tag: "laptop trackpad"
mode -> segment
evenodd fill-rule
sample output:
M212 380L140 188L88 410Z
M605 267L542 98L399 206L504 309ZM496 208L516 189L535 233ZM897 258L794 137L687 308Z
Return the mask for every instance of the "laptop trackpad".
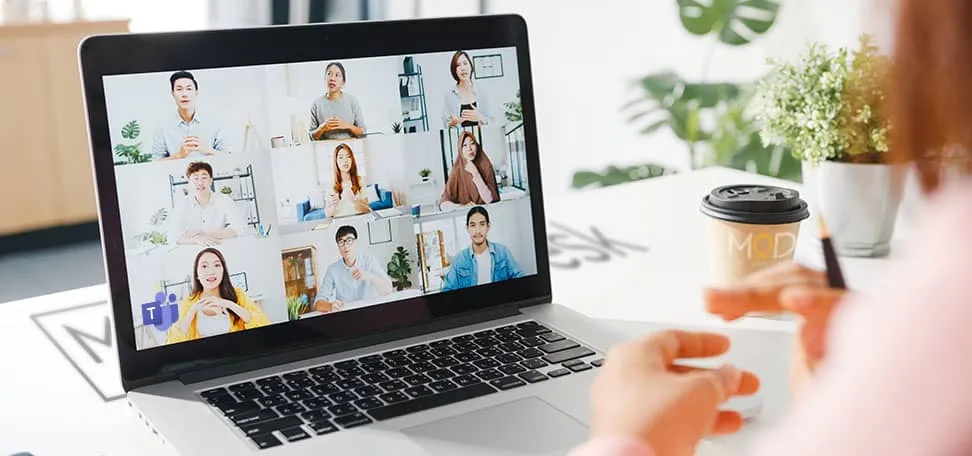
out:
M404 434L410 437L432 455L438 456L473 455L564 455L588 438L588 429L583 423L536 397L531 397L402 430Z

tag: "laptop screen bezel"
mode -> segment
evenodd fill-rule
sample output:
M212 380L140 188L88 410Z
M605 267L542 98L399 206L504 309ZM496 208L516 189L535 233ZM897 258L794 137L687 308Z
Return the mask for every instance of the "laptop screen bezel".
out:
M123 385L125 389L168 380L201 367L265 356L280 351L341 341L353 337L393 330L505 305L549 301L551 291L530 58L525 20L517 15L492 16L330 24L320 24L183 32L92 36L80 43L79 53L99 211L99 218ZM466 50L515 47L521 97L537 267L538 274L493 284L440 293L314 318L282 323L214 337L137 351L116 181L103 81L104 76L195 69L275 64ZM310 46L306 43L324 43L320 46Z

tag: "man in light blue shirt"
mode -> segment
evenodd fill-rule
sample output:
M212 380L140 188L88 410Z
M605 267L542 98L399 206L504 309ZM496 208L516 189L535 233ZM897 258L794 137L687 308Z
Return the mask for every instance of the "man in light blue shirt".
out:
M472 242L470 247L462 250L453 257L451 266L444 279L442 291L470 287L522 277L524 272L508 248L499 243L488 241L487 237L490 227L489 214L483 206L475 206L468 211L466 219L466 227Z
M330 312L340 310L349 304L359 301L389 294L393 290L393 285L385 270L375 258L369 255L356 253L355 245L357 238L357 232L354 227L345 225L338 228L335 238L341 258L328 267L318 289L314 307L318 312Z
M153 139L152 154L155 160L183 159L190 157L198 158L227 152L222 130L217 121L210 119L199 119L196 108L196 99L198 92L198 84L193 75L186 71L180 71L170 75L170 85L172 97L177 107L177 114L163 120Z

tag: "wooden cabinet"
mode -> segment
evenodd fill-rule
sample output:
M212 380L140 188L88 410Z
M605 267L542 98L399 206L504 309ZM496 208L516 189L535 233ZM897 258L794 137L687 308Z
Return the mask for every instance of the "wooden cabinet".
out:
M123 33L128 31L128 21L100 21L92 22L11 24L0 26L0 85L3 89L3 100L0 104L0 236L52 227L97 221L97 214L77 54L77 46L85 36L97 33Z

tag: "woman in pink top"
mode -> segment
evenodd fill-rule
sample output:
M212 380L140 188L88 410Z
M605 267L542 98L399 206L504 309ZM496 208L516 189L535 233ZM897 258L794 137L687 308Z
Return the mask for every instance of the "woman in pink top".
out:
M790 417L780 427L755 443L751 456L874 456L899 455L935 456L972 455L972 357L965 352L972 344L972 180L960 180L946 187L939 184L946 169L969 174L972 148L972 61L967 44L972 42L972 2L965 0L897 0L898 20L891 88L894 150L912 160L929 200L926 216L902 262L874 292L847 296L827 288L824 275L792 264L769 269L750 277L740 288L707 291L708 310L731 321L756 308L793 312L803 317L792 379L804 379ZM717 409L729 396L755 393L760 383L754 376L728 365L716 371L691 371L672 364L678 358L717 356L727 350L730 342L720 335L667 331L613 349L592 390L591 440L574 451L571 456L690 456L705 435L734 432L743 426L739 415Z

